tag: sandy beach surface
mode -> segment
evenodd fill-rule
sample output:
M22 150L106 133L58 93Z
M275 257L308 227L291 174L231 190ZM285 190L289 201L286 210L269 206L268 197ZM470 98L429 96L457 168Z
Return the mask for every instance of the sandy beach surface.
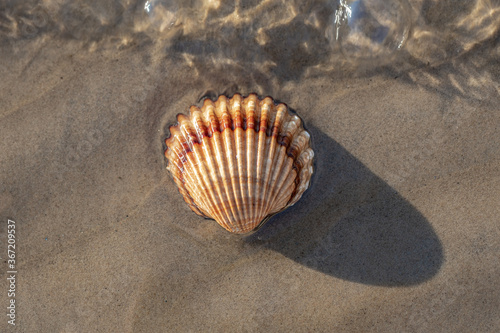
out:
M406 27L393 27L379 17L380 28L375 27L367 45L356 45L355 34L337 40L335 14L340 12L334 1L216 1L88 2L46 0L0 4L0 255L2 260L0 286L0 332L500 332L500 2L491 0L449 2L428 0L392 1L393 23L403 17ZM166 168L164 141L177 113L188 112L189 105L199 105L201 97L235 93L269 95L283 102L300 115L312 137L315 154L315 172L311 186L298 203L274 217L255 234L244 236L229 234L216 223L197 216L185 204ZM403 31L402 47L381 44L382 35L394 33Z

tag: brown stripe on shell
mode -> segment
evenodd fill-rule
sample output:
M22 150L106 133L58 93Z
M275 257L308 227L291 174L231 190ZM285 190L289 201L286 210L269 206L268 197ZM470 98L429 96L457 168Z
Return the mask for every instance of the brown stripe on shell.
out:
M220 96L218 100L215 103L215 108L217 117L220 119L220 132L222 132L227 129L233 129L231 116L227 109L228 109L228 99L224 96Z
M213 110L215 107L214 103L211 100L207 99L204 101L203 108L201 109L207 110L208 114L208 119L206 119L208 122L208 126L209 131L212 135L216 132L220 132L219 126L219 122ZM208 112L208 110L212 111L213 112Z
M243 128L243 118L241 109L242 99L241 95L237 94L232 97L230 101L230 105L232 106L230 111L233 121L233 131L237 128Z

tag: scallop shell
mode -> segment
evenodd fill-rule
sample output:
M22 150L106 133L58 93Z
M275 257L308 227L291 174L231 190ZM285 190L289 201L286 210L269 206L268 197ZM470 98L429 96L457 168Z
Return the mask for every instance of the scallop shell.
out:
M184 199L193 211L199 215L216 220L221 226L231 232L241 234L256 230L272 215L283 210L297 202L309 185L313 170L312 164L314 153L310 146L310 134L303 129L302 121L298 116L291 114L285 104L276 104L270 96L260 100L256 94L252 94L245 98L236 93L231 99L221 95L216 102L206 98L201 109L195 106L191 107L189 116L182 114L177 115L178 124L170 127L170 137L166 139L165 155L168 161L168 168Z

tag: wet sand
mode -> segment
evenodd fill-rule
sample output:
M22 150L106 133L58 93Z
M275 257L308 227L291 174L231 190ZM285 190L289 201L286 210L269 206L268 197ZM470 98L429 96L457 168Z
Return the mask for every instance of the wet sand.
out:
M286 15L297 15L264 31L267 37L261 49L245 52L244 43L234 46L235 36L223 30L224 6L207 10L204 19L210 31L220 31L220 35L203 32L186 23L163 32L140 31L135 20L101 21L100 29L92 30L95 24L59 27L55 2L42 5L46 21L32 23L33 30L3 30L0 57L0 233L3 268L0 296L4 314L11 298L7 297L7 219L16 222L16 326L9 325L5 313L0 322L1 332L196 332L219 331L244 332L497 332L500 328L500 94L499 37L500 7L484 0L460 8L459 14L431 1L412 1L413 29L402 56L383 66L350 63L328 49L324 32L327 21L313 5L301 9L314 12L319 23L292 10ZM210 220L203 220L188 209L167 171L163 142L177 113L185 112L203 96L233 92L266 94L286 103L302 117L312 137L316 157L313 184L296 205L274 217L255 234L244 237L230 234ZM119 6L104 12L123 17L135 17L127 7ZM259 0L237 10L259 16ZM486 14L475 26L463 23ZM294 40L287 40L286 32L294 33ZM282 51L289 46L293 54Z

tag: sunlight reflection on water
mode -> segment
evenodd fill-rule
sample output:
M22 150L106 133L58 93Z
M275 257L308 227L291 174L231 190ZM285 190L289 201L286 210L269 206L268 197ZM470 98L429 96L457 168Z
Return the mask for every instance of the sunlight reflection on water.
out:
M247 77L267 77L268 81L277 80L282 82L310 75L329 75L341 73L361 73L384 66L390 66L395 71L402 71L415 66L438 65L465 54L481 43L495 38L500 26L500 7L490 0L477 0L457 5L431 0L335 0L286 1L280 0L242 0L236 1L214 0L144 0L136 1L114 0L108 2L55 0L34 1L12 2L0 6L0 42L3 51L16 50L18 43L61 39L81 46L82 51L110 50L110 52L140 45L154 45L155 58L167 57L196 68L200 76L213 75L214 71L244 71ZM145 54L152 49L144 49Z
M410 15L410 7L406 0L340 0L335 10L327 35L332 44L338 43L342 52L349 61L368 61L380 63L387 63L393 56L395 51L403 49L404 44L408 38L411 24Z
M144 5L144 12L149 16L151 24L154 27L159 31L162 32L166 29L172 28L176 22L178 18L177 14L178 10L178 6L176 2L172 0L147 0Z

